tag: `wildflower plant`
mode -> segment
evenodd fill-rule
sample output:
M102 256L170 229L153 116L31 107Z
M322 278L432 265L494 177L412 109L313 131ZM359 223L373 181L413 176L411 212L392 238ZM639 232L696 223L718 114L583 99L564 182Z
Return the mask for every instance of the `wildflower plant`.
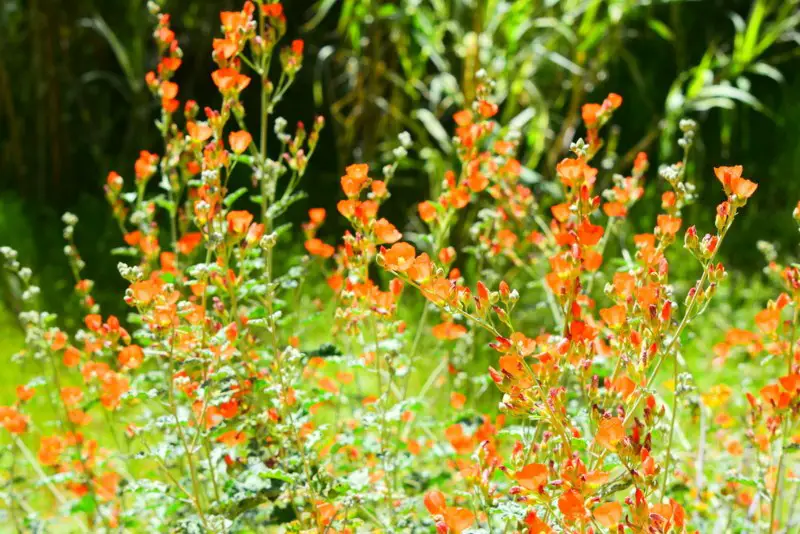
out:
M443 175L435 196L420 203L412 221L389 221L380 211L391 198L394 176L415 144L408 134L400 135L380 172L361 162L346 166L336 206L313 207L299 229L286 222L286 209L305 197L300 188L324 121L292 129L273 112L303 64L303 42L280 45L286 26L281 3L245 2L241 10L221 13L221 37L214 41L212 80L221 95L216 108L182 99L175 77L183 56L168 15L151 2L159 64L145 79L160 106L157 124L164 141L160 154L141 151L131 180L110 172L104 189L124 242L117 270L125 282L126 317L105 314L96 303L73 237L79 220L65 214L65 250L85 317L78 332L63 331L56 316L39 308L33 274L10 248L0 249L4 266L24 287L26 345L18 360L39 365L41 373L16 389L16 401L0 410L5 435L3 498L10 524L18 530L230 532L675 532L760 528L773 532L791 524L789 438L797 424L796 311L783 328L781 310L796 308L800 284L796 265L781 270L786 291L754 320L760 333L745 338L785 363L785 372L751 399L742 436L752 443L754 462L735 473L713 471L704 441L697 456L678 446L680 427L697 395L683 362L688 330L708 306L727 273L716 257L737 216L757 188L738 165L713 169L722 193L713 228L704 233L684 224L684 208L696 198L689 164L697 123L681 121L683 160L658 168L662 212L649 232L632 234L628 211L648 187L648 156L637 155L627 176L607 173L594 163L616 149L603 135L624 98L616 94L581 109L585 132L555 169L559 191L553 198L537 195L520 177L519 132L498 122L491 80L479 72L474 102L454 114L457 166ZM683 295L670 279L670 259L692 256L702 272ZM334 243L319 232L331 213L344 217L350 228ZM241 96L246 91L258 91L257 128L251 131ZM230 180L236 168L250 175L254 187L233 190ZM661 369L671 370L672 394L665 399L657 386ZM453 229L468 224L468 242L455 241ZM280 158L270 158L267 144L278 143ZM291 248L292 238L301 235L302 247ZM621 242L617 259L611 237Z

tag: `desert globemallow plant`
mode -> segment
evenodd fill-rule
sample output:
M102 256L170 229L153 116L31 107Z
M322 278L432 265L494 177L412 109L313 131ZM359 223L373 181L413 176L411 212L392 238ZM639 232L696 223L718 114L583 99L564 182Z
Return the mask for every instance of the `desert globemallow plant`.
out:
M520 132L498 123L491 81L478 72L475 101L454 114L457 161L408 221L389 220L380 213L392 196L393 180L409 151L419 149L408 134L400 135L379 172L358 161L345 169L336 205L313 207L299 229L286 222L286 209L306 198L300 187L324 122L292 128L273 112L303 64L303 41L280 45L286 26L281 3L247 2L240 11L220 13L220 37L214 40L216 108L185 100L173 78L183 59L169 16L151 2L159 64L145 81L160 104L161 151L142 151L130 177L111 171L104 191L123 237L117 269L126 283L124 316L108 315L95 302L73 234L84 230L74 215L64 215L66 254L85 316L78 331L64 331L57 315L39 308L35 276L12 249L2 248L3 265L23 288L26 349L13 360L25 372L12 403L1 407L4 524L19 532L467 532L571 533L790 532L797 518L793 452L796 447L800 384L795 352L800 280L796 266L773 267L786 289L754 319L755 332L730 334L724 349L770 353L773 378L761 391L716 390L699 395L683 359L692 344L688 334L727 277L717 254L757 186L738 165L714 168L721 194L714 227L705 232L684 223L684 208L695 199L689 164L697 123L681 121L683 160L657 169L660 180L648 184L649 161L641 152L623 177L594 164L608 153L602 132L624 100L617 93L581 109L585 132L555 168L557 193L539 196L526 182L516 154ZM655 226L635 233L627 212L649 187L664 189ZM684 292L670 277L670 262L697 262L700 273ZM723 405L732 394L747 395L749 409L738 418L727 416ZM334 213L350 227L336 242L319 231ZM232 188L233 172L250 176L254 187ZM246 113L241 96L249 90L261 104ZM707 416L699 439L694 429L697 404Z

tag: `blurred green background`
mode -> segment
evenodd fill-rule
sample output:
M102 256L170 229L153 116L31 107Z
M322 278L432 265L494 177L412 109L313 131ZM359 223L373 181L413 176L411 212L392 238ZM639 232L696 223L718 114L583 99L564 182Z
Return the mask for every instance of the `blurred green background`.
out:
M376 175L398 132L409 130L416 143L407 166L400 170L387 216L398 222L411 219L417 201L427 197L453 161L448 139L453 127L451 115L474 96L477 70L485 69L495 85L502 121L520 131L525 178L542 198L550 196L553 167L571 141L581 135L579 107L586 102L600 102L611 90L625 97L611 133L617 148L602 164L608 169L625 173L636 150L647 149L654 167L677 158L675 127L681 117L693 117L700 125L700 140L690 163L701 201L686 215L701 228L711 229L714 206L722 199L711 170L714 165L739 163L760 186L722 252L728 263L746 277L758 275L764 261L755 244L760 238L778 243L781 253L793 253L797 235L790 211L800 196L800 185L794 173L800 166L800 5L796 0L755 1L475 0L304 0L287 2L288 37L306 40L306 60L299 79L277 111L291 123L324 114L328 123L306 179L309 199L290 215L299 221L309 206L334 208L342 167L356 160L372 163ZM81 217L75 240L88 266L84 274L98 283L95 295L107 313L119 310L121 282L110 252L122 239L103 198L102 183L111 169L129 178L139 149L158 151L161 142L153 123L157 109L142 79L157 60L151 41L151 21L143 0L1 0L0 5L0 243L18 248L23 263L34 267L48 307L69 318L78 309L70 304L71 279L63 253L60 214L69 210ZM219 31L218 11L241 8L238 1L165 0L186 57L178 77L180 97L214 107L220 102L211 82L211 40ZM657 172L652 170L648 194L632 214L640 230L646 230L659 210ZM12 327L18 305L13 285L3 278L0 327ZM325 230L332 239L342 230L333 223ZM255 91L245 95L255 107Z

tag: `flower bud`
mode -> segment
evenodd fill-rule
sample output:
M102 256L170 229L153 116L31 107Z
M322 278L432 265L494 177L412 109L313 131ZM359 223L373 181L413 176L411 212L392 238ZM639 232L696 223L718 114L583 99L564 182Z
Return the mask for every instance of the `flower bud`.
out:
M277 242L277 234L273 232L272 233L265 235L260 239L259 244L260 247L265 250L271 249Z
M699 242L696 227L693 225L688 228L685 234L684 244L685 248L693 252L697 249Z

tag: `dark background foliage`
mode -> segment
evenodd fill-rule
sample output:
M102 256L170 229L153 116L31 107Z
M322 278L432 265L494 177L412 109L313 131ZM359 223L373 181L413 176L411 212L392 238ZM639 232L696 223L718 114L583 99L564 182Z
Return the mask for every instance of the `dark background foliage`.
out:
M103 198L102 185L110 169L130 177L139 149L158 150L160 139L152 123L157 109L142 79L156 61L150 37L152 23L142 0L2 0L0 7L0 244L12 244L37 272L48 298L61 309L71 284L62 252L60 213L69 210L81 217L76 241L88 265L86 275L97 282L100 303L111 304L121 284L110 251L121 239ZM424 105L412 86L396 100L379 80L388 79L393 65L404 58L389 30L411 20L381 2L314 2L308 0L287 2L288 37L306 39L306 61L300 77L277 112L291 122L310 122L317 113L329 119L305 185L310 198L292 214L298 221L310 205L333 208L343 167L359 159L379 166L384 143L412 122L411 108ZM751 76L745 88L764 108L737 101L733 110L715 108L690 114L701 124L699 151L691 162L700 190L700 203L686 216L705 225L713 225L713 208L720 199L711 170L714 165L740 163L760 187L723 252L734 267L755 274L764 263L754 244L760 239L778 242L785 252L792 252L797 233L790 221L792 207L800 197L800 185L794 174L800 165L800 59L796 35L789 33L770 55L770 62L782 75L782 81L765 76ZM707 57L729 53L736 31L735 18L747 19L755 4L742 0L702 0L642 5L619 31L620 46L585 95L588 100L599 102L610 90L622 94L626 102L615 117L622 154L653 130L668 128L661 120L672 82ZM215 107L219 101L211 82L210 41L218 31L218 11L240 7L232 1L167 0L166 5L186 56L179 75L180 97ZM417 202L429 194L429 173L414 164L400 171L389 217L404 221ZM633 216L646 228L658 210L657 186L652 188ZM648 146L655 167L674 139L667 138ZM437 107L444 128L450 128L455 105ZM543 191L551 172L546 161L536 167L543 180L536 186ZM340 105L343 99L358 101L343 119ZM14 308L13 287L1 291L8 306ZM564 117L566 105L554 99L554 115ZM551 145L560 124L554 119L547 144ZM400 112L387 110L387 102L401 106ZM361 67L354 79L352 58ZM332 237L340 230L333 225L328 230ZM437 67L423 64L425 72Z

